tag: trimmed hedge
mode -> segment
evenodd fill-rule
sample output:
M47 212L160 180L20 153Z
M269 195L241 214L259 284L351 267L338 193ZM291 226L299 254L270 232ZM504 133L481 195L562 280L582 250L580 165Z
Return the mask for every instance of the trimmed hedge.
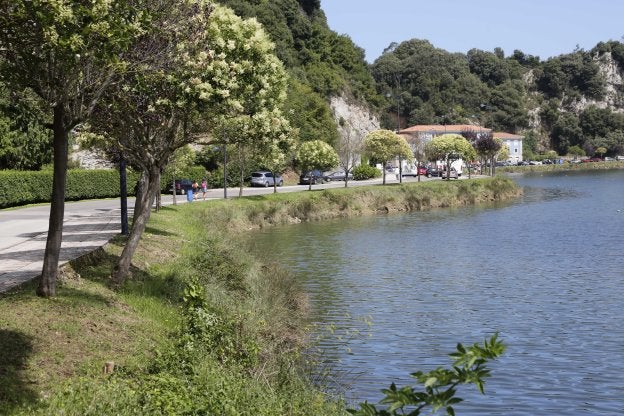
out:
M53 171L0 171L0 208L16 206L34 203L49 202L51 198ZM97 170L69 169L67 177L66 200L77 200L116 197L120 194L119 174L118 170ZM139 177L138 173L129 170L127 176L127 187L129 195L133 195L136 183Z
M35 203L49 202L51 198L53 170L39 171L25 171L3 170L0 173L0 208L4 208ZM66 201L116 197L120 195L119 172L115 169L89 170L81 169L70 169L67 176ZM203 167L192 166L179 170L175 179L194 179L200 182L202 178L209 176ZM134 195L135 187L140 175L135 171L127 170L127 189L129 195ZM173 180L173 174L165 170L161 178L161 190L164 194L169 188Z

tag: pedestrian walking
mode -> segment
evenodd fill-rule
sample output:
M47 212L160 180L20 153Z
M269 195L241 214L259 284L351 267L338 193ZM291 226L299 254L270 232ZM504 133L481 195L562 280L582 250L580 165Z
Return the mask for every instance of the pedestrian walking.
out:
M196 180L194 180L192 184L193 198L195 201L197 198L199 188L199 186Z
M203 197L204 202L206 198L207 188L207 183L206 178L203 178L201 184L202 191Z

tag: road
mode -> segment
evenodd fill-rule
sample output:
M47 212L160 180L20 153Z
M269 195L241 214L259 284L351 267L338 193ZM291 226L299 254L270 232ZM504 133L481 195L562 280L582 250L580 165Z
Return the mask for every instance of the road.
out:
M46 241L50 206L45 204L21 208L0 210L0 293L36 277L41 274ZM63 240L60 256L60 265L90 252L104 245L120 232L120 203L118 199L92 200L66 203L63 232ZM272 193L274 188L244 188L243 196L259 195ZM294 192L308 190L308 184L278 187L278 192ZM225 193L222 188L208 190L206 200L222 199ZM374 185L382 183L381 179L363 181L349 181L349 187ZM323 189L344 187L344 182L333 182L320 185L313 185L312 189ZM227 192L228 198L238 197L239 188L228 188ZM162 195L162 205L172 205L172 195ZM387 175L387 183L397 183L396 175ZM176 196L177 203L186 203L186 196ZM130 198L128 204L131 211L134 204L134 198ZM403 182L413 182L418 178L404 178ZM422 177L423 181L440 179L429 179ZM203 199L193 203L204 203Z

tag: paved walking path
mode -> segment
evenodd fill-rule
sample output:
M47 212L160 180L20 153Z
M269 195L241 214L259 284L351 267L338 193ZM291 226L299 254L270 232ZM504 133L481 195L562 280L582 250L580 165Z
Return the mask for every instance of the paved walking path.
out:
M49 205L5 211L0 211L0 293L36 277L41 274L48 227ZM105 206L101 208L96 207L99 201L89 201L82 203L68 203L66 207L63 231L63 238L59 264L63 264L92 251L106 244L111 238L120 233L120 210Z
M48 227L50 204L41 205L22 208L0 210L0 293L40 276L42 270ZM62 244L60 253L59 266L103 246L121 232L120 213L120 199L108 199L73 202L66 202L65 209ZM252 195L272 192L272 188L245 188L244 195ZM206 194L206 200L223 198L223 189L212 189ZM303 189L303 186L281 187L279 192L290 192ZM171 195L162 195L162 205L170 205L174 202ZM238 188L228 188L228 197L238 197ZM175 198L178 204L186 203L186 195L180 195ZM135 198L129 198L128 205L131 217ZM203 201L200 193L198 202Z
M14 209L0 210L0 293L40 276L42 267L48 228L50 204ZM118 199L71 202L65 204L63 235L59 266L105 245L112 238L120 233L120 203ZM244 188L244 196L272 193L273 188ZM224 189L212 189L207 192L207 200L224 198ZM278 187L279 192L293 192L307 190L307 185ZM375 180L350 182L348 186L363 186L381 183L380 178ZM313 185L313 189L340 187L344 186L344 182L333 182L323 185ZM162 195L162 205L171 205L173 201L171 195ZM238 196L239 188L228 188L227 193L229 198ZM131 215L134 204L134 198L129 198L128 205ZM186 203L186 196L176 196L177 203ZM393 175L389 175L388 182L397 182Z

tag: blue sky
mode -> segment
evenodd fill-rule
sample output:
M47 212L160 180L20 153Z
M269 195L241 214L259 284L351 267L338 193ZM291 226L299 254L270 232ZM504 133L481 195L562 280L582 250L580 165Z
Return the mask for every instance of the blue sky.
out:
M366 50L366 61L372 63L391 42L400 42L415 38L429 40L434 46L448 51L465 53L472 48L491 51L496 47L501 47L507 57L517 49L545 60L549 57L571 52L578 46L588 51L600 41L616 40L621 41L624 34L624 0L413 0L321 0L321 7L325 12L330 28L340 34L346 34L359 46Z

